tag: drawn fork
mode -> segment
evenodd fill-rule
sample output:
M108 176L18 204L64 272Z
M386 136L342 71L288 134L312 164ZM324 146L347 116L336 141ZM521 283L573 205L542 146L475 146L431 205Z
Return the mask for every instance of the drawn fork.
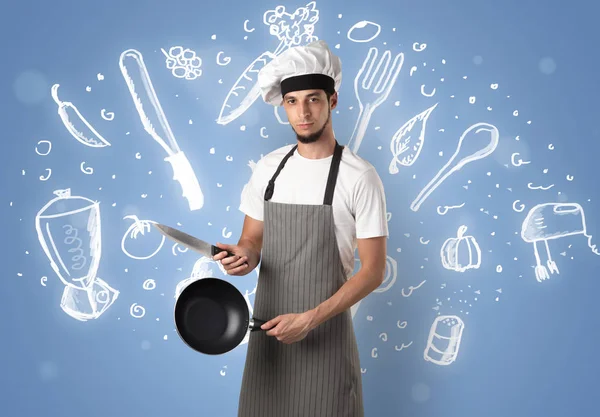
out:
M390 67L391 52L386 50L373 71L373 67L378 55L378 51L376 47L371 47L368 54L363 63L354 80L354 84L355 94L359 104L360 113L351 138L347 144L355 154L359 148L367 128L372 114L378 106L382 104L388 97L390 92L394 85L402 67L404 59L404 53L398 53ZM373 88L374 77L380 73L380 77ZM368 63L369 65L368 70L364 71ZM380 68L385 64L383 69Z

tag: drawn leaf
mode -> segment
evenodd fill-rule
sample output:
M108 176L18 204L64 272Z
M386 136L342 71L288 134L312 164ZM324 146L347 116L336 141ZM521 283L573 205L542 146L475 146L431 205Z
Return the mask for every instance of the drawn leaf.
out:
M393 174L398 173L398 168L397 164L404 166L411 166L418 158L423 147L427 121L430 115L436 107L438 102L429 108L413 117L400 127L393 136L390 146L393 158L388 171Z

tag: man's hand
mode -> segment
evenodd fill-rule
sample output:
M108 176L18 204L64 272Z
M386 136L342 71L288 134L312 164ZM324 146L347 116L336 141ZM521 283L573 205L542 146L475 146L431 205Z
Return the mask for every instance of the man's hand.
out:
M312 322L312 315L308 312L298 314L286 314L275 317L261 326L261 329L266 330L266 334L269 336L275 336L281 343L289 344L297 342L305 338L309 332L313 329Z
M250 249L239 245L232 245L217 243L214 245L223 250L223 252L220 252L213 256L213 260L220 261L228 275L235 275L239 276L247 274L256 268L258 264L260 256ZM228 256L227 251L234 253L234 256Z

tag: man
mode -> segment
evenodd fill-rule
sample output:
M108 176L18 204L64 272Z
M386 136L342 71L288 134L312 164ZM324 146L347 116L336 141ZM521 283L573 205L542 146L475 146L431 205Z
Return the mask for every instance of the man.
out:
M284 107L290 124L297 136L297 144L279 148L260 159L242 193L240 209L246 215L238 245L216 244L220 248L231 251L235 256L227 257L226 251L215 255L229 275L245 275L261 264L253 311L255 317L269 320L250 335L239 401L238 417L364 417L360 363L350 308L378 287L384 280L386 261L386 238L388 234L385 197L382 183L374 167L338 143L333 133L330 111L337 106L342 64L322 40L287 50L263 68L257 77L263 99L269 104ZM354 251L357 246L362 267L354 276Z

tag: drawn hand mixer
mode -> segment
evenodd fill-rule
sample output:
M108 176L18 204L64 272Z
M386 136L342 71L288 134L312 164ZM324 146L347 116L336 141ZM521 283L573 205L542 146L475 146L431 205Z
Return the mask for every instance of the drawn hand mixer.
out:
M538 282L549 278L549 273L560 273L557 266L551 255L548 241L551 240L574 235L583 235L588 238L588 245L596 255L600 255L596 245L591 244L592 235L587 235L585 217L583 209L579 204L573 203L544 203L532 207L522 223L521 236L524 241L529 243L533 243L536 262L535 275ZM542 244L545 246L545 250L547 257L544 267L540 254L543 251L537 246Z

